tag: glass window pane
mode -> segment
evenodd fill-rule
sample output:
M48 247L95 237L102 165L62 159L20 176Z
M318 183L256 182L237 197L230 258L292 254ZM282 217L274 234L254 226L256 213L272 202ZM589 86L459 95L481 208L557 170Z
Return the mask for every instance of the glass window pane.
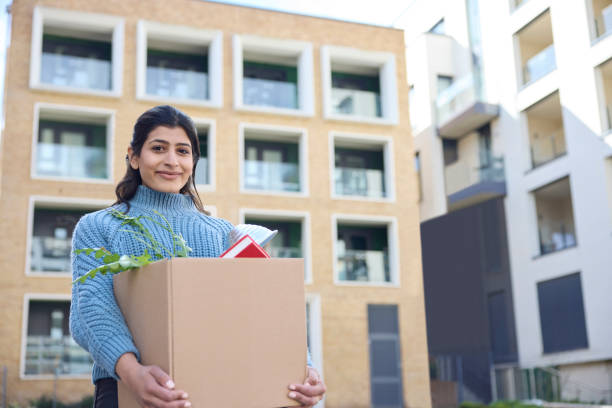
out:
M245 187L251 189L273 191L286 191L293 192L300 191L299 165L298 158L298 143L265 141L263 140L245 140Z
M387 196L384 178L384 155L382 149L376 150L364 150L336 147L335 150L335 192L340 195L370 197L371 198L381 198Z
M243 68L243 101L245 105L269 106L282 108L297 109L298 105L297 68L294 66L287 66L248 61L244 61Z
M332 108L334 113L373 117L382 117L379 75L361 75L343 72L332 71Z
M337 258L337 269L339 272L339 280L344 281L387 282L391 281L388 256L387 227L357 226L338 225Z
M209 98L208 74L208 56L205 54L195 54L174 52L149 48L147 51L147 63L146 82L147 94L168 97L191 99L205 100Z

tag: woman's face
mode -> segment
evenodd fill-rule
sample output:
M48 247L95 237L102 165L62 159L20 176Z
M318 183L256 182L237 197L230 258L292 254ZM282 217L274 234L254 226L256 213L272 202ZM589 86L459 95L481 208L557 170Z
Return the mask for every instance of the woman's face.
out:
M143 185L160 192L178 193L186 184L193 171L193 160L191 143L184 129L180 126L172 128L158 126L150 132L143 146L139 156L135 155L132 148L127 148L131 167L140 171Z

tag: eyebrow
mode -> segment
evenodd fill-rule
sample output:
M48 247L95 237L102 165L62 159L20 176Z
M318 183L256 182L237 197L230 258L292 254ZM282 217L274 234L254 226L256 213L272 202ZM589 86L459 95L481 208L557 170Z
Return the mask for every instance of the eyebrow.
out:
M171 144L167 141L162 139L154 139L148 142L151 143L159 142L157 143L162 143L167 145ZM177 143L178 146L186 146L190 148L191 148L191 144L187 143Z

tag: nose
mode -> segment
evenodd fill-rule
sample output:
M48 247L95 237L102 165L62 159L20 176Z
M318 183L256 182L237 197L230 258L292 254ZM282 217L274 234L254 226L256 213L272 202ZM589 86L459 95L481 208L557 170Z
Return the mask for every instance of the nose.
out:
M179 162L178 160L178 156L176 152L172 150L169 150L165 157L164 163L169 166L174 167L178 166Z

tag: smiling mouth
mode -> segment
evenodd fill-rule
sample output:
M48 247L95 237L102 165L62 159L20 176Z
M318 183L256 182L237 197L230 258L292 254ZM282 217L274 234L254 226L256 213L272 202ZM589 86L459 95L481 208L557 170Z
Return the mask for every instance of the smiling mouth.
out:
M164 172L157 172L157 174L166 179L173 179L177 178L182 175L182 173Z

